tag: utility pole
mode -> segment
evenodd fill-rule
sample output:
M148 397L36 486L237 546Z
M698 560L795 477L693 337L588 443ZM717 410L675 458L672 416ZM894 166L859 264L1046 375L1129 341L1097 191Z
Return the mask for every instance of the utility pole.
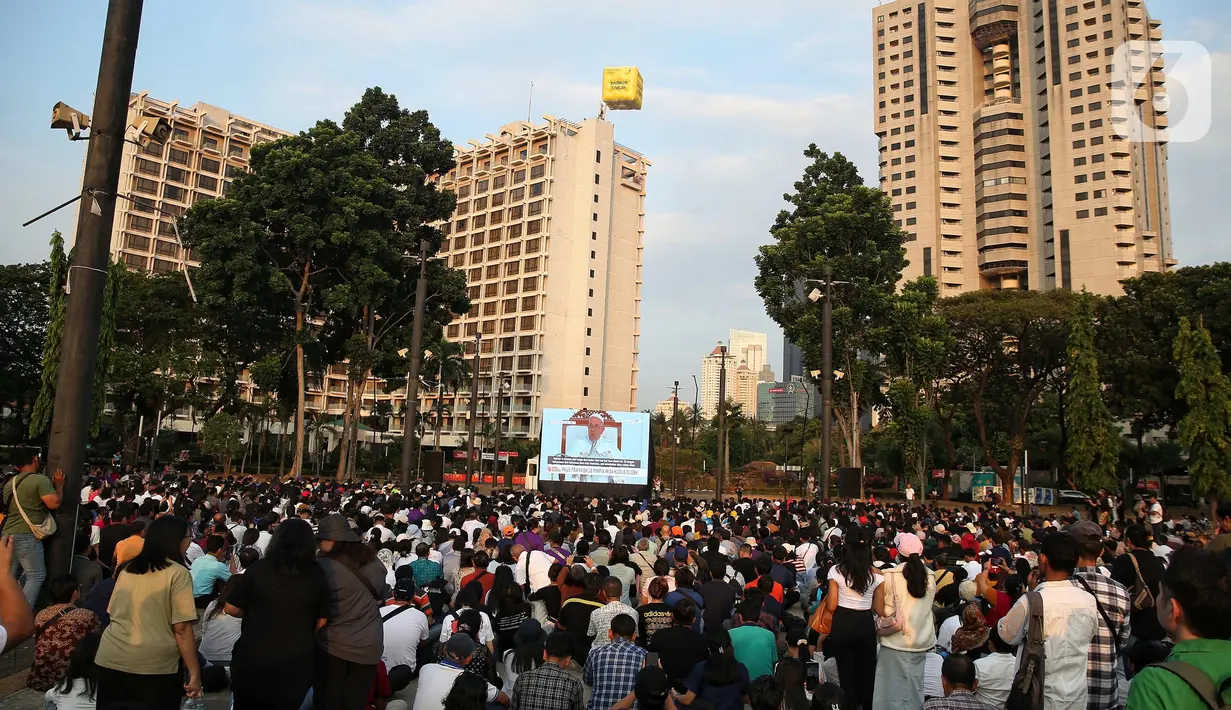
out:
M470 487L474 466L475 451L474 445L477 416L478 381L479 377L479 354L482 335L481 331L476 330L474 345L472 382L469 405L468 449L467 460L467 469L466 486Z
M679 382L677 379L673 386L673 430L674 435L673 444L672 469L671 487L673 496L677 494L678 447L680 438L679 433L679 402L678 398Z
M696 447L696 438L698 426L699 406L699 385L695 374L691 376L694 381L694 406L692 414L692 434L690 444L691 448L695 451Z
M718 348L720 352L720 375L718 399L718 428L717 447L718 469L716 476L715 492L716 500L721 502L726 464L726 418L725 414L726 404L726 364L725 364L727 349L725 344L720 343Z
M801 449L800 476L802 481L806 481L805 466L805 452L807 436L807 424L809 420L809 413L812 397L812 393L808 388L806 383L801 383L804 388L806 394L805 409L802 425L801 438Z
M411 357L406 392L406 414L404 418L404 437L401 461L401 485L403 489L409 487L411 478L411 458L412 448L418 448L418 443L415 439L419 406L418 399L418 384L422 353L423 325L427 295L427 282L426 273L429 245L426 239L420 241L419 268L414 316L412 328Z
M504 382L502 373L496 373L495 385L497 401L496 408L496 417L495 424L496 428L495 441L495 456L493 466L493 486L498 487L500 483L499 478L499 473L500 453L502 433L502 420L503 410L502 410L504 390Z
M441 423L443 411L443 353L442 358L438 365L438 371L436 399L436 418L434 450L438 452L441 450L440 444L441 434Z
M82 189L73 256L66 282L69 291L58 379L49 439L47 470L65 472L64 498L68 503L55 511L58 530L47 547L48 578L70 572L86 447L93 407L95 370L111 239L127 123L128 110L144 0L110 0L108 5Z
M821 491L820 500L828 500L831 469L830 461L833 369L832 358L832 296L833 270L831 266L825 265L822 271L825 288L822 310L822 377L821 408L821 477L820 481ZM857 420L858 412L852 412L851 417Z

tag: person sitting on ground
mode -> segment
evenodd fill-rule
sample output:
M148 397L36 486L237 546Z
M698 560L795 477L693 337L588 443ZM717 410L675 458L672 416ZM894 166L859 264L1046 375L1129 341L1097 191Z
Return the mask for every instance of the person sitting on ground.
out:
M203 609L218 596L219 588L229 580L233 572L232 567L222 560L226 559L225 540L219 535L206 538L206 553L191 562L190 571L193 582L194 603L197 609Z
M923 706L923 710L993 710L991 706L987 705L975 694L978 684L976 668L973 661L964 654L952 654L942 663L942 681L945 697L928 699Z
M996 627L991 627L988 632L988 654L974 661L978 683L975 693L984 703L993 708L1003 708L1008 697L1017 668L1017 660L1015 656L1015 647L1009 645L1001 637Z
M772 675L764 675L754 679L749 685L748 698L748 705L754 710L781 710L784 696L784 690Z
M61 575L52 579L47 587L52 603L35 617L36 640L33 662L26 680L27 687L42 692L50 690L61 680L70 663L70 657L77 645L87 636L101 631L101 624L94 613L74 605L78 598L76 578L72 575Z
M440 662L426 665L420 672L413 710L443 710L445 700L458 677L466 673L465 669L476 649L475 641L467 634L460 633L451 636L445 645L443 657ZM509 698L494 685L487 683L485 700L487 704L509 705Z
M510 710L584 710L584 689L582 683L568 671L573 656L574 636L568 633L557 631L549 635L545 643L545 662L539 667L519 675L513 687L510 699Z
M595 644L586 663L583 677L586 684L592 687L592 693L587 710L607 710L634 689L637 675L645 663L646 650L634 644L637 625L633 615L626 613L618 613L606 624L605 633L608 642L601 645Z
M91 709L95 707L98 681L98 670L95 664L95 658L99 644L99 635L88 635L77 644L69 658L69 662L63 676L54 687L46 691L44 698L48 708L58 710Z

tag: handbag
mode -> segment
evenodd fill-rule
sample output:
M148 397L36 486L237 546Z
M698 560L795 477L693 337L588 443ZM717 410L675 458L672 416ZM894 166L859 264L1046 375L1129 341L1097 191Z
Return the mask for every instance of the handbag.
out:
M11 489L11 502L15 504L22 518L29 528L36 540L42 540L54 534L58 528L53 514L49 511L41 524L34 525L22 506L16 490L20 481L24 481L29 474L13 478Z
M1043 687L1045 676L1045 654L1043 632L1043 604L1041 595L1037 592L1026 592L1028 618L1023 650L1005 706L1006 710L1042 710L1044 706L1043 695Z
M893 635L902 631L905 625L898 593L896 588L895 577L886 575L893 592L894 615L890 617L880 616L875 620L875 626L877 634L881 636L888 636Z
M1154 597L1144 579L1141 572L1138 561L1135 555L1130 552L1128 554L1134 568L1136 577L1132 589L1132 609L1135 611L1142 611L1153 608L1155 603Z
M834 612L828 608L827 603L822 599L820 604L809 620L809 627L815 632L821 635L827 635L831 632Z

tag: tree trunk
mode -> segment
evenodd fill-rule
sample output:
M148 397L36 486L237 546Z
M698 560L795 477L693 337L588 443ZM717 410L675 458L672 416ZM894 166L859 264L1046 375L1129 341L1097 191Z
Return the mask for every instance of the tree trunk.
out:
M348 452L347 474L352 480L357 474L357 453L359 449L359 436L362 424L362 408L364 392L366 388L367 378L365 373L364 379L360 381L358 391L355 398L354 408L351 416L352 424L351 439Z
M284 457L285 451L285 435L286 421L280 418L279 421L280 428L278 450L279 463L278 474L280 479L284 475L285 471L284 465L285 461Z
M303 464L304 434L304 421L306 398L304 352L302 338L302 332L304 328L304 313L306 306L306 298L309 285L310 267L310 261L305 261L300 287L296 295L296 310L295 319L297 380L298 388L295 421L296 450L291 472L293 476L301 475Z
M343 426L338 446L339 458L335 476L338 481L345 480L349 451L351 414L353 405L354 391L353 379L347 379L347 396L343 416Z

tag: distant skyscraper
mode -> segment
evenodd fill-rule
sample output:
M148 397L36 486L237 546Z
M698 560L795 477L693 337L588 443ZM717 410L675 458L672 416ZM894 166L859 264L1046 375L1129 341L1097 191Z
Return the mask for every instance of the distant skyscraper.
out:
M758 375L758 382L771 382L775 381L775 376L773 370L767 362L761 369Z
M719 345L703 358L701 370L701 415L708 419L716 416L719 394L723 355L723 346ZM726 355L726 366L729 372L738 364L731 361L731 355Z
M767 335L763 333L737 329L731 329L729 333L729 354L736 362L743 361L754 374L758 374L767 361Z
M1086 289L1099 294L1120 294L1122 280L1173 266L1167 175L1167 117L1162 55L1156 42L1162 39L1161 23L1149 16L1142 0L934 0L894 0L871 8L874 73L874 130L879 140L879 186L891 199L894 218L907 235L905 280L925 275L937 278L942 297L984 288ZM1132 42L1124 60L1145 78L1138 88L1114 73L1119 49ZM1158 132L1159 142L1135 142L1126 137L1131 121Z
M803 380L794 379L786 382L764 382L757 385L757 397L758 401L757 418L764 423L772 430L801 416L812 413L810 407L812 394Z
M781 376L784 381L789 381L793 378L802 378L804 373L803 359L802 350L788 338L784 337L783 342L783 366Z

